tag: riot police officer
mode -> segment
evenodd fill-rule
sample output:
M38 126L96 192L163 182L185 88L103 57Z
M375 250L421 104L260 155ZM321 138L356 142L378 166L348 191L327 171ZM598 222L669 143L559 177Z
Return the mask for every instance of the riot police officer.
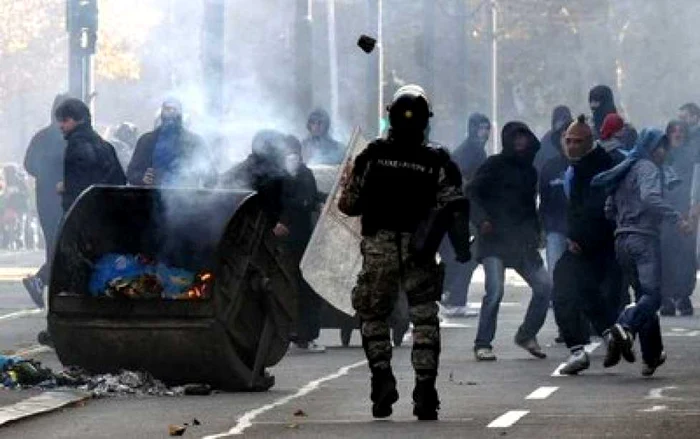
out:
M363 265L352 294L353 306L361 320L362 343L371 371L371 394L373 417L382 418L392 415L392 406L398 399L396 380L391 369L392 347L388 320L398 294L402 290L408 298L410 319L413 324L413 341L412 362L416 376L416 384L413 392L414 414L420 420L436 420L439 403L435 382L437 377L440 348L440 336L437 301L441 294L442 268L435 261L436 250L445 232L449 232L458 260L469 260L468 204L461 194L461 174L446 150L430 144L427 138L431 108L425 92L415 84L399 88L388 107L390 128L386 137L374 140L356 157L352 169L345 173L338 209L350 216L361 216Z

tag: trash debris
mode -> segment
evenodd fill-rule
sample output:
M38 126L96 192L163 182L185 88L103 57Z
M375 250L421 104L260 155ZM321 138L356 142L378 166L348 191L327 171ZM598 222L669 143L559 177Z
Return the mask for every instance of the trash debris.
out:
M106 374L86 377L87 383L78 388L91 392L95 398L128 395L143 396L179 396L184 394L184 387L178 387L169 388L163 383L155 378L147 372L140 372L122 371L119 375Z
M361 35L357 43L357 44L364 52L368 54L372 52L374 49L376 45L376 39L369 36L362 34L364 35Z
M0 383L5 387L10 388L34 386L53 378L52 370L42 367L40 362L33 360L26 360L20 357L0 355Z
M183 436L186 430L186 426L172 424L168 427L169 431L169 435L172 436Z
M142 255L133 255L109 253L100 258L96 263L89 284L89 293L95 297L104 296L117 299L158 299L191 300L206 299L209 295L209 290L213 280L212 274L206 271L197 273L163 264Z
M295 411L293 415L293 416L298 417L305 417L309 416L302 410L300 409L296 411Z
M204 384L188 384L184 386L184 394L190 396L205 396L211 394L212 392L211 386Z
M197 426L201 425L201 423L196 417L193 421L193 425Z

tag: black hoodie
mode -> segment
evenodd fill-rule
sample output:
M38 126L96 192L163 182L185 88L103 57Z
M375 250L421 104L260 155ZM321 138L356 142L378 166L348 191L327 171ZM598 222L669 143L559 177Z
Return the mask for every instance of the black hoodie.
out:
M479 128L482 124L486 124L490 125L490 120L484 115L480 113L475 113L470 116L468 123L468 136L455 150L452 154L452 159L458 166L461 172L463 180L467 182L471 181L479 167L486 161L485 142L478 138L478 132Z
M66 142L57 124L54 113L58 106L67 99L67 95L56 95L51 111L51 124L37 132L31 140L25 155L24 166L27 172L36 179L36 186L37 208L39 216L43 224L55 223L62 216L61 198L57 192L57 184L63 180L63 162Z
M596 101L600 104L598 108L593 111L594 132L595 140L599 139L602 126L605 118L608 114L617 113L616 106L615 108L613 93L609 86L599 85L592 88L589 93L589 102Z
M540 239L540 226L536 206L537 184L537 172L533 165L533 160L540 147L540 142L525 123L519 122L509 122L502 130L503 149L501 153L489 157L477 172L474 179L467 187L472 203L472 220L477 226L488 220L493 227L493 232L485 235L479 234L479 245L477 258L481 260L486 257L498 257L509 267L520 266L526 258L540 259L537 253ZM517 154L514 149L514 141L518 133L524 133L530 140L530 145L526 154Z
M552 113L551 128L541 139L541 148L535 159L534 165L537 170L542 171L543 167L549 160L560 156L561 148L561 136L564 130L566 130L573 120L571 112L569 108L563 105L555 107Z

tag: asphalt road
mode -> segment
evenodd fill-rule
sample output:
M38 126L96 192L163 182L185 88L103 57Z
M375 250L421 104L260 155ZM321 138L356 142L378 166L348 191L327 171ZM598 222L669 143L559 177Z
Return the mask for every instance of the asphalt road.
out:
M549 356L546 360L535 360L511 342L525 310L527 290L517 284L509 286L500 315L496 351L499 358L495 363L476 363L471 352L477 319L451 319L443 328L443 350L438 387L442 403L439 422L417 423L411 415L412 374L409 348L395 349L394 362L401 398L390 421L374 421L370 415L368 370L355 333L351 348L340 348L337 330L323 330L322 342L331 347L326 354L290 354L272 371L278 382L271 391L263 393L220 393L203 397L125 397L100 399L0 427L0 438L168 438L168 425L200 420L201 426L190 426L183 437L224 437L236 433L253 438L286 437L296 438L373 437L430 438L458 437L483 438L698 438L700 434L700 327L697 318L664 318L662 322L669 359L652 378L640 377L641 364L623 364L609 371L602 368L603 345L592 351L593 367L578 377L551 376L567 355L565 347L553 344L555 330L551 316L539 337ZM42 314L23 314L31 305L19 282L6 275L19 267L32 267L41 259L39 254L0 255L0 351L29 353L54 368L60 367L53 352L35 352L35 335L45 325ZM35 395L35 391L0 390L0 404L7 405ZM484 286L476 283L471 300L479 300ZM301 410L304 416L294 416Z

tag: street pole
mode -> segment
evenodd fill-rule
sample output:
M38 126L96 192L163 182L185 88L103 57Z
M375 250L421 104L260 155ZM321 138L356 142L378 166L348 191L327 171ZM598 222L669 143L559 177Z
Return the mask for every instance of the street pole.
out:
M294 60L295 66L296 100L297 113L303 118L309 113L313 104L312 73L312 52L313 48L312 27L312 0L296 0L296 7L295 32L294 39L295 53Z
M492 154L497 154L499 147L499 134L498 111L499 98L498 93L498 19L497 4L496 0L492 0L491 5L491 92L491 114L493 138L492 147Z
M206 87L206 98L207 112L215 121L218 131L223 118L224 108L224 72L225 40L225 0L205 0L202 27L203 31L202 40L202 65Z
M96 50L98 23L98 13L97 0L66 0L66 28L69 35L69 79L68 77L70 95L80 99L87 104L94 114L94 69L93 56Z
M383 34L383 0L378 0L377 25L378 31L377 35L378 35L378 81L378 109L377 107L378 115L377 119L378 131L378 135L382 136L381 127L381 121L383 116L385 103L384 100L384 52L383 41L384 43Z
M338 56L336 40L336 28L335 5L335 0L328 0L327 15L328 38L330 85L330 97L331 119L335 124L339 119L339 101Z
M434 95L434 52L435 30L435 0L423 0L423 7L424 33L423 38L423 82L422 86L429 96Z
M366 57L367 61L367 71L365 85L366 95L366 114L364 130L365 133L372 136L376 133L380 133L381 119L381 105L378 99L380 93L379 74L379 48L375 48L377 55L371 54ZM379 0L367 0L366 4L367 10L367 26L369 30L369 34L378 38L379 30Z

